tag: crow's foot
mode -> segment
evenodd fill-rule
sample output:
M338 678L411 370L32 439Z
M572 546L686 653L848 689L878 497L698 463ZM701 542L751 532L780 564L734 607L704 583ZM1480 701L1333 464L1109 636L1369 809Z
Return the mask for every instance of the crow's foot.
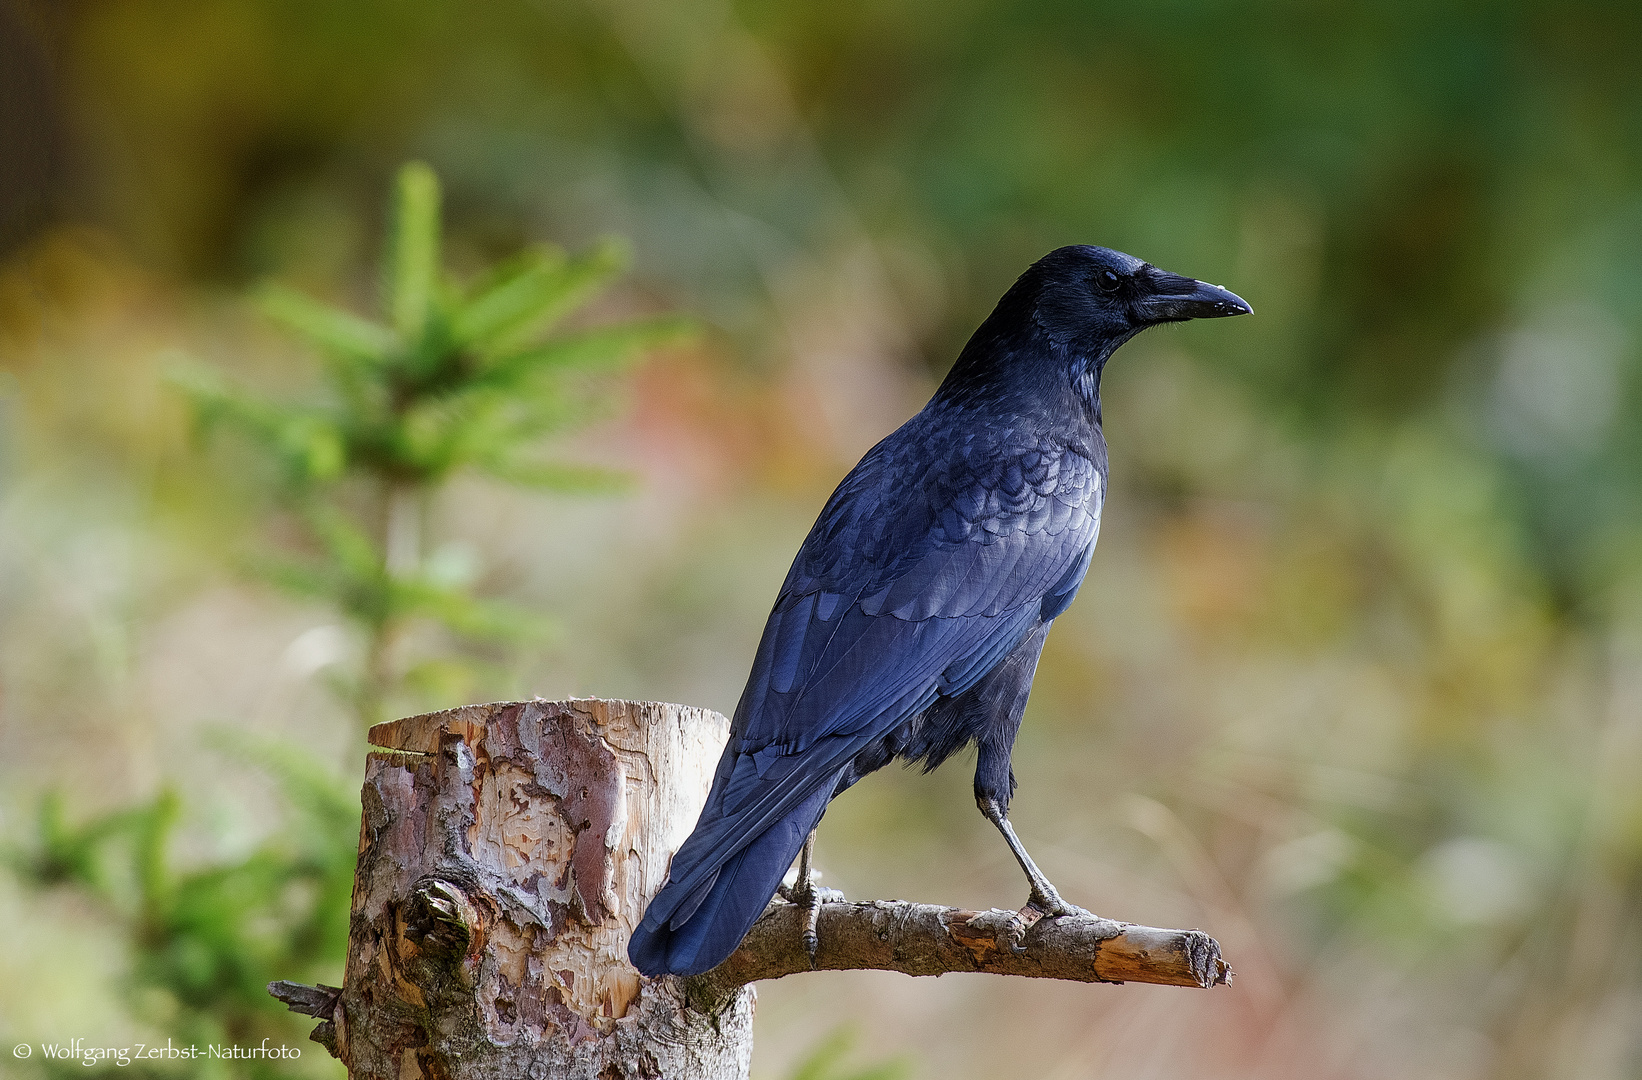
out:
M845 895L838 890L818 886L815 880L821 876L819 871L813 869L812 860L815 835L813 830L805 842L792 882L785 882L778 890L778 895L803 909L801 921L802 942L814 970L819 945L818 922L821 905L828 902L844 902Z
M1046 917L1051 918L1078 915L1091 915L1088 911L1062 900L1052 885L1043 891L1034 889L1026 905L1015 913L1006 925L1000 937L1000 943L1015 955L1025 954L1024 937L1031 927Z
M1035 890L1029 899L1027 907L1037 910L1041 915L1049 917L1058 917L1076 915L1092 915L1087 910L1064 901L1052 885L1044 882L1047 887L1043 892Z
M1023 955L1026 951L1023 943L1026 933L1043 917L1043 913L1030 903L1013 914L1000 933L998 939L999 945L1015 955Z
M838 890L817 886L812 883L806 894L795 887L791 900L803 908L802 923L802 939L812 970L815 965L819 945L818 922L821 906L825 903L839 903L845 900L844 894Z

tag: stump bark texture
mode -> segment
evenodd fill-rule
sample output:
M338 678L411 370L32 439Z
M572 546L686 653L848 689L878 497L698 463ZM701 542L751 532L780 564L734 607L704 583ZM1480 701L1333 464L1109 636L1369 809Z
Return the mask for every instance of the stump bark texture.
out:
M668 860L697 821L729 722L712 711L677 705L589 699L476 705L377 725L368 764L346 980L317 1039L330 1039L354 1080L496 1080L516 1078L717 1080L745 1077L751 1061L752 988L736 987L704 1012L674 979L645 980L626 963L626 941L666 876Z

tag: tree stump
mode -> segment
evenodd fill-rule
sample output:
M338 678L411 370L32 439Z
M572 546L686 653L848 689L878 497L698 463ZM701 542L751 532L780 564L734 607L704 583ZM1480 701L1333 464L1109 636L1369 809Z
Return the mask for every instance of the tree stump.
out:
M731 957L711 972L689 979L645 979L626 961L627 940L665 878L670 860L697 820L730 726L722 715L688 706L593 699L537 701L470 706L376 725L368 759L344 988L275 983L268 990L293 1009L322 1019L313 1036L344 1062L353 1080L745 1080L751 1063L754 982L817 969L880 969L921 977L959 971L1092 982L1138 981L1205 988L1231 983L1216 940L1199 931L1158 929L1081 914L1033 919L1022 938L1014 911L975 911L898 901L826 902L819 915L820 945L813 957L802 947L799 908L775 899Z
M689 1006L676 980L645 980L626 962L626 941L665 878L669 860L697 820L728 731L728 720L709 710L676 705L590 699L477 705L377 725L371 743L389 749L369 754L345 984L332 1012L335 1050L355 1080L498 1080L514 1078L720 1080L748 1075L754 992L745 986L719 999L710 1014Z

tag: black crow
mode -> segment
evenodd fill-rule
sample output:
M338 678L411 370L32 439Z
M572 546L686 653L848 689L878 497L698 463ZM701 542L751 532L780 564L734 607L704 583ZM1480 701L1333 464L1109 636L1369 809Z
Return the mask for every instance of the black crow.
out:
M630 960L645 975L703 973L726 959L768 904L801 848L800 880L792 895L810 909L804 937L813 957L817 894L808 877L812 835L830 799L897 757L933 769L968 743L978 748L974 792L981 811L1001 832L1031 882L1029 905L1049 917L1073 912L1025 852L1006 816L1015 785L1009 759L1045 637L1082 583L1095 545L1108 474L1099 392L1102 369L1117 347L1150 325L1248 313L1251 306L1230 292L1098 246L1069 246L1052 252L1031 266L1002 297L923 410L869 451L834 492L798 553L769 617L704 809L629 945Z

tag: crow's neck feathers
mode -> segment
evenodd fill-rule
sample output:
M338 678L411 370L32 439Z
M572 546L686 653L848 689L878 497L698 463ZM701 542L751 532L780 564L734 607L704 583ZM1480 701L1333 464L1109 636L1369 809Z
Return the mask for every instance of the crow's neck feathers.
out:
M930 402L935 408L943 405L1041 415L1064 423L1068 416L1079 416L1098 431L1101 419L1100 379L1103 368L1115 350L1136 333L1134 329L1076 339L1051 332L1037 317L1035 299L1022 281L1007 293L989 318L976 330Z

